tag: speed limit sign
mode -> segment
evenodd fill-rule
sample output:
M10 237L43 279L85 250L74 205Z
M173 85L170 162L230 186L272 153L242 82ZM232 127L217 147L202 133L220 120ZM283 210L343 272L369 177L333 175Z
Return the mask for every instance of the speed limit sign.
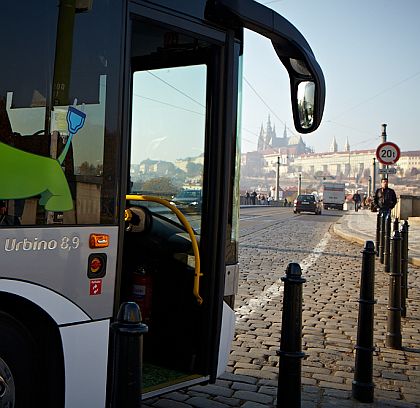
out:
M376 156L379 162L385 165L390 165L394 164L399 160L400 156L400 150L398 146L394 143L392 142L384 142L378 146L376 152Z

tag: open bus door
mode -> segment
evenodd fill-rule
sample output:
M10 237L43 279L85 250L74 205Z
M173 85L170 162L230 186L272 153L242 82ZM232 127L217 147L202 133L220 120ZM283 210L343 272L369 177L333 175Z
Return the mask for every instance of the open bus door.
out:
M149 332L144 336L143 369L143 393L147 396L215 378L221 325L223 289L225 268L224 249L228 200L230 185L221 177L222 171L230 171L231 153L235 150L234 139L225 137L227 127L232 134L236 112L239 44L227 51L230 40L224 31L174 15L132 4L127 33L128 40L126 82L128 115L126 172L127 176L127 194L126 208L128 212L123 239L121 283L121 301L135 301L140 305L143 320L149 327ZM232 340L234 325L234 311L225 306L224 316L231 323L226 329L228 343ZM183 202L175 198L196 191L197 200ZM223 368L227 362L227 356L225 352ZM228 84L227 77L235 78Z
M136 301L150 330L144 337L143 394L147 397L203 381L213 381L226 367L234 330L233 302L223 302L234 298L238 277L237 252L237 223L239 209L237 199L239 152L237 134L241 71L242 31L246 26L271 38L277 53L290 74L295 127L303 133L313 131L319 125L322 115L324 86L322 74L306 42L296 29L284 20L281 26L265 24L271 19L265 13L268 9L259 5L254 17L254 2L243 2L247 7L238 7L238 2L208 2L206 13L210 21L200 21L143 4L130 4L127 31L125 98L126 106L125 157L122 174L126 174L125 226L122 236L120 298L116 306L125 301ZM196 190L201 201L181 202L177 197Z

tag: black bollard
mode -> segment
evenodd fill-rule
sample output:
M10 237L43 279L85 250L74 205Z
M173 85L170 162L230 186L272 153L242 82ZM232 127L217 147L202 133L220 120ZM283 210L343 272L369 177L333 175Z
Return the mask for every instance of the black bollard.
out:
M409 227L407 219L402 226L401 231L401 275L402 273L401 282L401 316L406 318L406 300L408 297L408 227Z
M386 272L390 272L390 250L391 230L391 215L388 213L385 218L385 234L384 255L384 271Z
M401 326L401 236L399 230L393 232L393 235L391 241L391 271L389 275L389 288L388 311L387 323L386 346L396 349L401 349L402 345Z
M376 303L374 299L374 292L375 252L374 243L371 241L367 241L363 252L360 288L358 323L357 339L355 361L355 366L354 379L352 383L352 396L360 402L369 403L373 402L374 391L373 376L373 353L375 349L373 345L374 305Z
M379 254L380 263L383 264L384 262L384 257L385 237L385 224L386 214L382 212L381 213L380 232Z
M286 270L286 275L280 279L284 282L284 290L282 320L280 351L278 386L277 397L277 408L281 407L290 408L299 408L301 405L301 360L304 356L302 349L302 284L307 281L300 275L302 274L300 265L296 263L290 263Z
M396 217L393 222L393 232L399 230L399 221L398 217Z
M141 400L142 388L142 364L143 342L142 335L148 332L148 328L146 324L141 323L141 314L139 306L133 302L126 302L121 305L118 313L116 322L110 325L113 332L114 349L113 364L112 374L113 373L111 404L111 408L138 408Z
M376 227L376 238L375 242L376 256L377 258L379 255L380 237L381 218L381 212L378 212L377 214Z

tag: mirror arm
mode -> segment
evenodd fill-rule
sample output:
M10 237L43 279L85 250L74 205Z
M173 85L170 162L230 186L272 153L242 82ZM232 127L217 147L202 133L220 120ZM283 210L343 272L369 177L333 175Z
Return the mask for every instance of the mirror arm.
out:
M232 28L246 28L258 33L270 39L279 58L288 71L290 79L292 103L294 114L295 127L302 133L310 133L320 125L325 101L325 80L321 69L315 58L312 50L307 41L294 25L273 10L253 0L207 0L206 12L209 19L217 21L221 20L228 21ZM303 129L299 123L294 100L298 83L305 80L313 81L316 87L315 98L315 104L317 113L314 117L314 122L310 129ZM303 61L309 72L309 76L300 74L293 69L290 63L290 58Z
M288 43L295 43L300 48L304 49L306 53L314 54L306 40L294 25L273 10L253 0L212 0L208 2L208 6L215 11L217 15L236 20L238 26L247 28L264 36L276 43L284 45Z

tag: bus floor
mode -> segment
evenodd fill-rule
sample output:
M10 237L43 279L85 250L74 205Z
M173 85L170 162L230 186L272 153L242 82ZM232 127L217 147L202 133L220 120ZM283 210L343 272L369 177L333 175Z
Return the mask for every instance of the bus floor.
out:
M197 378L201 377L200 375L188 373L160 366L150 363L144 363L143 366L142 389L143 393L146 393L154 391Z

